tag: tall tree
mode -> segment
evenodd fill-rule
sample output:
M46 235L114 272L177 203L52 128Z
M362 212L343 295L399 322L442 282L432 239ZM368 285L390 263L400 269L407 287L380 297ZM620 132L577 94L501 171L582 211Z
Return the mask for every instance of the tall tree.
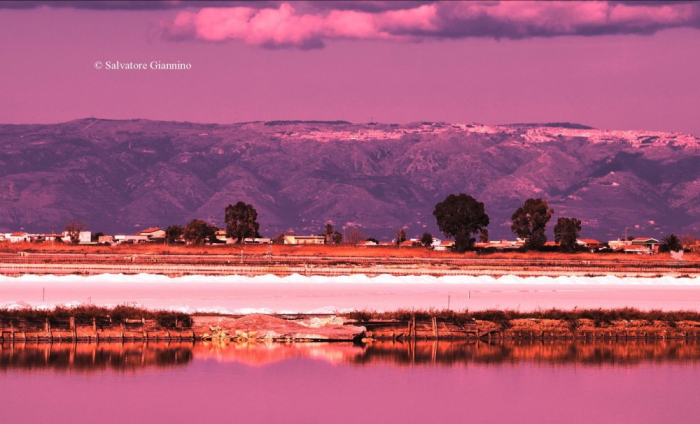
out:
M488 243L489 241L489 233L488 229L482 229L479 233L479 241L482 243Z
M454 237L455 241L454 250L461 253L473 247L475 240L472 235L478 233L485 229L490 223L490 218L485 212L484 203L478 201L471 196L461 193L459 195L451 194L442 202L437 204L433 213L437 221L437 224L441 232L447 237Z
M576 247L576 242L579 236L581 229L581 221L576 218L572 218L560 217L557 221L557 223L554 228L555 242L560 243L560 250L564 252L573 252Z
M397 239L396 244L399 245L405 241L406 241L406 234L404 229L402 228L400 228L397 233Z
M516 210L511 217L512 222L511 229L514 234L525 240L525 248L529 250L534 249L534 250L541 249L547 241L545 232L546 226L554 211L548 205L546 201L540 198L535 199L530 198L525 201L524 205Z
M324 231L324 235L325 237L324 241L327 245L332 243L332 238L334 230L333 224L329 223L328 222L325 226Z
M421 242L422 246L427 247L431 247L433 242L433 238L432 234L428 232L424 232L424 233L421 238Z
M189 244L203 244L207 242L213 242L216 238L217 227L213 226L202 220L198 219L193 219L184 227L183 237Z
M257 212L252 205L240 201L233 205L228 205L225 209L225 215L226 235L227 237L236 239L236 243L242 243L245 238L253 238L260 237L259 231L259 225L257 221Z
M67 233L69 237L72 244L78 244L80 241L80 232L83 231L86 226L84 222L80 221L70 221L65 225L64 229Z
M180 239L184 232L184 228L182 226L178 225L171 225L167 227L166 232L166 239L168 243L174 243L180 240Z
M358 228L352 228L347 231L346 236L346 243L351 244L349 245L355 246L360 242L365 239L365 236L363 232Z
M333 233L332 240L334 244L341 244L343 241L343 234L338 231L334 231Z

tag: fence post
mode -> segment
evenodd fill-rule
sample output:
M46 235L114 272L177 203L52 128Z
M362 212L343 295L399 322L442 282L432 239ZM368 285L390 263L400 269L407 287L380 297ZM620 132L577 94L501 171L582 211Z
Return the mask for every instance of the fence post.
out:
M70 317L70 329L72 333L73 341L77 341L77 333L75 321L75 317Z

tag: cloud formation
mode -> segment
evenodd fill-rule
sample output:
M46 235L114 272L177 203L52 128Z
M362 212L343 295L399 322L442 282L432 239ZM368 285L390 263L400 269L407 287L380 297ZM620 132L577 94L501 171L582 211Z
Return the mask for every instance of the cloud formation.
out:
M322 48L326 41L335 39L417 41L475 37L501 39L520 39L536 37L577 36L590 36L616 34L651 34L664 29L687 27L700 28L700 4L677 2L509 2L380 2L371 6L363 2L294 4L282 3L277 7L206 7L196 12L182 11L173 20L162 24L164 38L177 40L192 39L207 41L237 40L251 45L272 48L294 47L303 49Z

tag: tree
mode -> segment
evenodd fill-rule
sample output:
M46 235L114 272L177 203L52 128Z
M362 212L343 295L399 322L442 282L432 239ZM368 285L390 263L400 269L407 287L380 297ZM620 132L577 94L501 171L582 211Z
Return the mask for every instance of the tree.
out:
M683 250L683 247L681 243L679 238L674 234L670 234L662 239L662 241L659 246L659 252L677 252Z
M324 233L325 238L324 243L328 244L332 243L332 238L334 230L333 224L329 223L328 222L325 226Z
M479 241L482 243L488 243L489 241L489 233L488 229L482 229L479 233Z
M284 233L280 233L274 237L271 241L274 244L284 244L284 240L285 236Z
M700 243L700 239L696 235L690 234L679 236L679 240L684 249L691 251L697 250Z
M399 245L405 241L406 241L406 234L404 229L402 228L400 228L397 233L397 235L396 244Z
M554 228L555 242L560 243L560 250L564 252L573 252L576 247L576 242L579 236L581 229L581 221L576 218L572 218L560 217L557 222Z
M462 253L473 247L475 240L471 235L479 233L489 225L490 220L489 216L485 213L484 204L475 200L472 196L461 193L459 195L451 194L442 202L437 204L433 213L437 221L437 224L441 232L447 237L455 237L454 251Z
M432 246L433 241L433 237L431 233L425 231L421 238L421 245L428 248Z
M80 233L86 226L84 222L80 221L69 221L64 228L68 235L72 244L78 244L80 240Z
M174 243L180 240L184 232L184 228L182 226L178 225L170 225L166 230L166 239L168 243Z
M226 235L227 237L236 239L236 243L242 243L245 238L251 238L260 237L259 231L259 225L257 221L257 212L252 205L240 201L233 205L228 205L225 209L225 217L224 221L226 226Z
M341 244L343 241L343 237L342 233L338 232L339 231L334 231L332 238L333 243L336 244Z
M352 228L347 232L346 237L346 242L351 245L355 246L361 241L365 239L365 236L362 231L358 228Z
M516 210L511 217L512 222L511 229L518 237L525 240L525 249L539 249L543 247L547 240L545 232L546 226L554 211L553 209L549 208L547 202L540 198L535 199L530 198L525 201L524 205Z
M208 241L211 242L216 239L216 235L217 227L213 226L202 220L198 219L194 219L185 226L183 233L184 239L191 244L203 244Z

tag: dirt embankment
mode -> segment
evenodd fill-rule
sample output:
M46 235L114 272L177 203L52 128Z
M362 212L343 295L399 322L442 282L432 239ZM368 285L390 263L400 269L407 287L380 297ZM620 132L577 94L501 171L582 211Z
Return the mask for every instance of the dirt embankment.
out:
M650 320L621 320L601 323L591 319L581 319L571 320L530 318L501 321L475 320L465 323L434 318L430 320L386 321L379 320L360 323L367 328L366 337L379 340L395 339L402 340L414 339L419 340L446 339L527 340L675 340L687 339L696 340L700 337L700 321L690 320L672 321Z

